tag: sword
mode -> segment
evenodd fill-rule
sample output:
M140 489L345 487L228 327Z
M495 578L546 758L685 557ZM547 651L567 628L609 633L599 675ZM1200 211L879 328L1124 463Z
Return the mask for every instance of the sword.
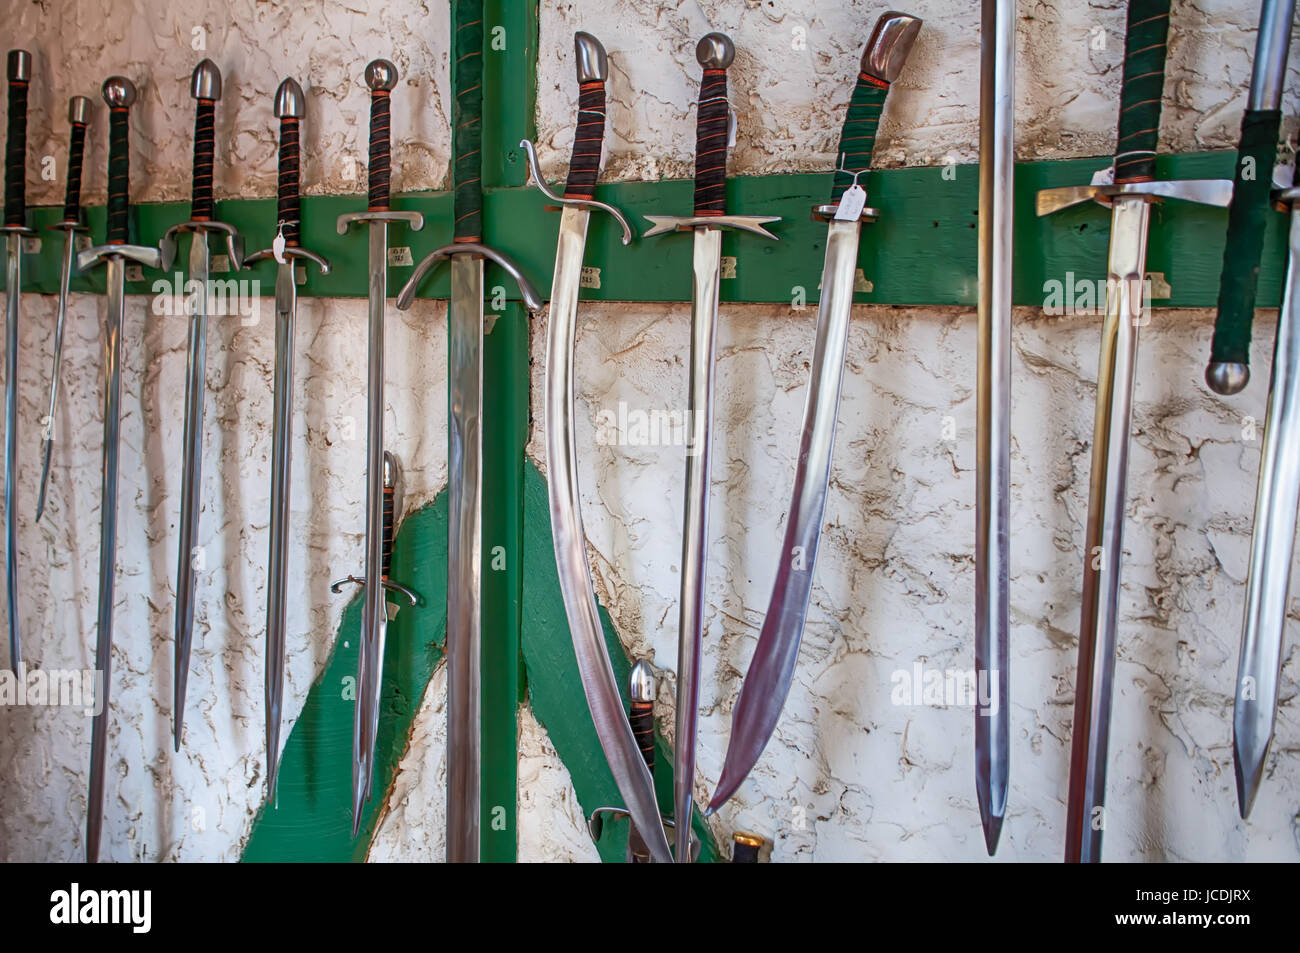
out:
M449 306L449 405L451 413L448 462L450 497L447 624L448 720L447 855L448 862L478 862L481 801L480 626L482 454L481 414L483 393L483 278L485 258L496 262L517 282L528 310L539 311L542 302L510 258L482 244L482 198L481 175L483 0L457 0L453 5L454 33L452 79L455 92L452 115L457 151L453 167L455 217L454 242L435 250L422 260L398 296L398 309L408 309L420 284L441 260L451 260L451 296Z
M44 510L50 471L61 362L61 355L70 280L74 264L76 233L88 231L84 224L80 203L81 181L87 123L91 103L87 97L75 96L69 100L68 117L71 125L64 213L62 220L49 228L64 232L64 241L54 342L54 353L48 414L44 422L44 434L42 444L42 466L35 520L39 522Z
M1098 377L1083 582L1065 857L1066 861L1099 861L1105 819L1104 804L1110 712L1114 673L1128 447L1138 332L1148 313L1143 290L1150 203L1166 197L1224 206L1231 197L1231 183L1214 180L1154 181L1167 39L1170 0L1130 0L1117 146L1112 185L1099 180L1088 186L1039 191L1036 206L1040 216L1092 199L1112 208L1106 303Z
M103 800L111 679L111 663L117 515L116 511L120 418L121 338L125 302L124 286L127 261L133 261L155 269L162 265L159 249L129 244L129 109L136 99L136 89L129 79L115 75L103 83L103 98L110 108L107 219L106 244L85 250L77 256L78 272L83 272L102 261L107 268L107 301L104 346L104 423L98 613L97 620L96 670L102 674L102 704L98 698L92 728L92 745L87 824L87 861L94 863L98 858L103 812Z
M978 357L977 388L976 591L975 647L977 698L975 725L976 790L988 855L995 855L1005 814L1009 785L1010 732L1009 637L1011 332L1014 195L1014 78L1016 23L1016 0L984 0L981 36L981 113L980 136Z
M674 763L675 856L678 862L691 862L690 841L695 773L700 661L702 649L705 575L707 556L713 383L723 228L735 228L777 240L763 225L780 220L779 216L727 216L725 209L726 158L733 116L728 104L726 70L735 57L733 41L719 33L708 33L697 45L696 55L703 72L697 108L697 138L694 216L646 216L652 224L645 237L680 229L694 232L692 311L688 418L695 438L688 445L686 457L682 573L680 605ZM695 425L702 414L703 427Z
M835 174L830 203L813 208L814 217L829 223L815 345L791 504L777 574L757 646L732 716L732 730L719 783L706 811L713 814L731 797L756 763L776 727L790 687L806 617L828 485L834 434L846 349L861 223L874 221L879 212L865 207L866 191L858 180L869 170L881 112L891 83L898 77L923 23L920 19L892 11L878 19L862 57L861 68L846 115L839 147L844 160Z
M188 342L188 364L185 405L184 447L174 630L174 749L180 751L193 630L195 576L194 563L200 504L206 353L206 328L209 286L209 241L212 233L224 238L233 270L242 267L242 239L233 226L214 220L213 179L215 102L222 97L221 73L212 61L204 58L192 72L191 93L196 102L191 210L191 220L168 229L160 244L164 271L170 271L176 256L176 234L191 232L188 286L192 294Z
M1211 355L1205 374L1207 385L1218 394L1231 395L1242 391L1249 381L1249 352L1258 274L1281 120L1280 109L1296 0L1262 0L1250 91L1242 123L1234 181ZM1243 817L1250 806L1242 801Z
M274 377L270 543L267 590L265 699L268 801L276 803L286 636L286 584L293 405L294 329L296 314L295 262L299 260L314 263L324 275L330 273L327 260L301 246L300 169L300 123L305 110L305 97L297 81L287 77L275 94L274 113L280 121L278 184L277 235L270 248L245 258L245 265L270 258L278 262L275 295L276 323L276 357Z
M23 50L12 50L8 57L8 123L5 162L4 224L0 229L6 240L6 343L4 493L3 503L6 543L6 584L9 630L10 667L16 674L22 662L17 585L17 529L15 514L18 397L17 393L19 326L22 273L22 243L24 238L36 234L27 225L26 194L26 149L28 88L31 76L31 54Z
M1295 283L1300 262L1300 191L1292 186L1277 196L1290 210L1289 258L1286 285L1276 333L1250 555L1233 722L1235 775L1240 815L1247 819L1257 795L1272 740L1279 687L1297 514L1300 504L1300 464L1294 451L1300 426L1300 331L1295 314L1300 305ZM1262 8L1250 97L1243 124L1233 205L1231 209L1215 338L1218 343L1221 326L1238 321L1239 352L1242 361L1212 366L1206 380L1212 384L1245 380L1255 286L1274 158L1280 120L1280 104L1295 6L1294 0L1266 0ZM1242 168L1248 156L1254 156L1254 179L1242 181ZM1230 279L1229 271L1245 273L1243 277ZM1232 283L1238 295L1228 293Z
M652 778L655 770L654 705L656 693L656 680L652 667L643 659L639 659L632 668L629 680L629 692L630 704L628 723L637 743L645 765ZM652 860L650 850L634 821L629 827L629 835L626 858L628 863L648 863ZM657 825L659 831L664 830L660 821Z
M365 591L358 658L357 699L354 720L353 771L353 837L359 832L362 808L369 795L374 754L375 726L371 724L372 712L377 711L387 610L383 591L384 483L383 419L384 411L384 330L387 287L387 236L389 223L404 223L415 232L424 226L422 213L390 210L390 93L399 78L396 66L386 59L376 59L367 65L364 78L371 92L368 211L338 216L337 231L342 236L353 223L367 225L369 238L369 284L366 512Z
M624 716L622 702L605 642L593 591L582 518L573 417L575 408L573 362L581 270L591 209L609 212L623 227L623 244L631 243L632 231L621 211L591 198L598 176L605 124L605 83L609 72L605 51L596 38L581 32L575 34L575 59L580 92L572 159L563 197L547 188L531 142L522 141L535 184L553 202L563 208L558 239L548 326L545 392L545 421L548 494L556 561L565 608L582 685L605 759L638 830L663 831L651 773L638 752L637 742ZM666 839L652 834L648 849L657 861L672 862Z

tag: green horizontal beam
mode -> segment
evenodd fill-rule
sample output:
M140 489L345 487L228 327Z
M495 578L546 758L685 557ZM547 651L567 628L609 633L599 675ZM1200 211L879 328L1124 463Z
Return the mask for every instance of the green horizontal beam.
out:
M871 203L883 212L878 222L864 228L859 263L874 289L856 295L859 302L893 305L975 305L978 171L976 165L873 171L867 184ZM722 280L721 299L732 302L817 303L826 227L810 219L809 209L829 197L829 173L734 177L727 182L728 207L737 213L782 215L773 228L779 243L737 232L725 235L722 254L737 258L735 277ZM1086 159L1018 163L1016 185L1014 301L1018 305L1043 306L1049 282L1104 280L1110 213L1098 205L1083 205L1040 220L1034 213L1034 196L1040 188L1086 183L1108 160ZM691 236L673 233L621 246L619 228L606 213L595 213L588 239L586 265L599 271L599 287L584 288L584 299L611 301L684 301L690 297ZM1156 205L1151 224L1147 268L1164 275L1172 296L1154 301L1157 306L1212 307L1216 303L1227 211L1178 202ZM484 226L496 246L512 255L543 296L548 296L559 217L534 188L500 188L487 191ZM328 277L310 270L299 292L305 296L365 297L367 288L367 246L364 231L335 232L337 215L364 208L363 196L304 197L303 241L334 264ZM640 232L646 229L645 213L688 214L692 205L691 181L610 184L597 189L597 197L622 209ZM427 223L420 233L394 226L389 245L409 248L414 262L451 239L451 195L429 192L396 197L394 208L423 211ZM216 214L248 236L250 250L270 245L275 214L274 199L218 201ZM1280 301L1285 267L1285 232L1282 215L1270 215L1257 299L1263 307ZM1164 155L1158 164L1161 178L1231 177L1234 152ZM56 294L60 243L57 234L45 231L41 253L26 257L26 290ZM171 226L188 217L188 203L138 205L133 211L136 236L155 241ZM449 285L445 269L426 280L419 297L447 298ZM268 261L245 273L259 280L258 295L273 294L274 265ZM486 283L489 299L498 284L508 299L519 297L512 284L490 265ZM74 290L103 292L102 268L74 280ZM128 282L128 293L149 294L161 273L145 270L144 281ZM390 267L390 294L395 294L412 272L411 265ZM55 222L62 210L42 207L31 214L37 228ZM89 209L92 235L103 236L104 209Z

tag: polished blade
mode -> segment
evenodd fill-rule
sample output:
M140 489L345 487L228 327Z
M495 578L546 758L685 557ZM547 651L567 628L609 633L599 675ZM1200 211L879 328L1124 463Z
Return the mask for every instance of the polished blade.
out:
M1261 782L1274 728L1298 509L1300 505L1300 456L1294 451L1300 439L1300 302L1297 298L1297 271L1300 267L1300 211L1291 211L1289 263L1284 296L1277 329L1255 511L1234 712L1234 756L1240 816L1248 817Z
M857 261L860 223L833 221L829 224L822 279L815 345L791 505L774 584L758 643L733 713L732 731L719 783L707 809L711 814L729 799L755 765L775 729L790 688L806 616L827 493Z
M75 231L69 230L65 232L53 350L54 350L48 411L44 424L44 433L42 443L42 465L35 519L39 522L43 514L46 500L52 455L53 436L61 367L61 356L70 282L75 252Z
M270 544L267 587L265 705L268 784L267 789L269 803L276 803L285 660L287 601L286 590L290 503L294 352L294 328L296 312L296 288L293 262L278 265L275 293L276 323L271 480Z
M589 214L585 209L566 207L562 214L549 313L544 404L549 507L560 585L580 678L602 750L637 831L652 832L643 840L656 862L672 862L655 796L652 778L630 728L605 642L591 581L582 517L575 437L573 363L580 278Z
M15 517L17 420L18 337L22 274L22 236L10 233L6 239L6 347L4 497L6 584L9 632L10 666L16 674L22 661L17 588L17 529Z
M450 404L449 463L450 504L447 643L448 717L447 860L454 863L477 862L480 856L480 655L481 651L480 608L481 500L483 348L483 259L468 254L451 257L451 296L449 308L449 400Z
M206 356L206 324L208 304L209 248L207 232L198 230L193 233L189 262L192 309L189 328L177 584L174 628L175 650L174 673L174 749L179 752L182 734L193 630L196 543L200 503Z
M124 309L125 261L118 257L106 258L107 304L104 338L103 460L101 499L101 523L96 658L96 667L101 698L97 697L92 725L91 761L88 797L86 856L90 863L98 861L102 826L108 721L110 717L112 633L114 597L120 414L121 340Z
M1126 492L1128 447L1139 326L1145 315L1142 293L1150 205L1141 198L1117 197L1113 204L1108 267L1108 287L1100 353L1083 574L1081 618L1067 818L1066 861L1100 861L1104 810L1108 743L1117 633L1117 619Z

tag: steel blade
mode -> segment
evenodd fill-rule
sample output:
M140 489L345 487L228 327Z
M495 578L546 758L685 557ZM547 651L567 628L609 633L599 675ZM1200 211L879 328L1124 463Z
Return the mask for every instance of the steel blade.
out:
M1117 618L1126 494L1128 448L1139 325L1143 318L1142 289L1150 208L1143 198L1117 197L1113 203L1108 268L1108 287L1100 353L1083 574L1081 618L1067 818L1066 861L1096 862L1100 859L1104 811L1108 743L1117 633Z
M266 631L266 676L265 686L268 800L276 804L285 657L287 602L286 587L290 504L294 352L294 328L296 312L296 288L293 262L278 265L275 293L276 328L273 410L273 438L271 468L271 504Z
M86 857L91 864L99 860L107 747L107 728L110 715L112 632L114 599L120 411L121 344L124 309L125 260L116 256L106 259L107 279L107 306L104 339L103 457L101 502L101 524L96 656L96 669L99 674L102 697L97 699L92 724L91 762L88 796Z
M480 854L480 751L481 747L480 610L481 500L483 348L483 259L468 254L451 257L451 297L449 307L449 397L451 424L449 438L450 525L449 530L447 665L448 679L448 721L447 860L454 863L478 862Z
M6 238L6 342L4 497L6 584L9 632L10 666L16 674L22 661L17 586L17 529L15 515L17 432L17 393L19 321L22 273L22 235L10 233Z
M209 248L207 233L201 229L193 233L189 263L192 304L189 326L178 563L174 632L175 644L174 682L174 749L179 752L182 735L193 630L195 575L194 562L200 503L206 356L206 324L208 304Z
M1233 722L1235 770L1240 814L1245 819L1251 811L1263 774L1274 730L1297 517L1300 506L1300 457L1294 451L1300 436L1300 302L1295 281L1300 264L1300 210L1291 210L1288 272L1275 343L1252 538Z
M756 764L777 725L793 677L807 611L827 493L857 261L860 223L835 221L829 223L815 343L791 505L773 588L757 645L733 713L732 730L719 783L707 810L711 814L729 799Z
M70 282L75 252L76 232L70 229L64 234L64 248L61 269L54 344L53 364L51 378L50 397L42 445L42 465L35 519L38 523L44 513L52 455L53 434L55 423L61 364L61 356Z
M652 778L630 728L605 642L592 586L583 525L575 438L573 362L580 281L589 214L585 209L566 207L561 217L548 326L544 414L549 507L559 581L581 681L601 748L636 828L656 862L673 862L659 813Z

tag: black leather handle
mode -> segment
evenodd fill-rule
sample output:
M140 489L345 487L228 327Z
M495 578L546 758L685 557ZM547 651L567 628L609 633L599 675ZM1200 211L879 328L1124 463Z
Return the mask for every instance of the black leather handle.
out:
M285 116L280 119L280 139L278 163L278 193L277 218L283 230L283 235L287 246L298 246L300 242L301 207L300 196L301 179L300 166L300 121L297 117Z
M576 130L565 193L568 198L592 198L598 175L606 120L606 92L604 80L594 80L580 84L580 89Z
M389 209L391 148L390 143L391 126L390 109L390 93L388 89L372 89L369 136L369 211L383 211Z
M198 99L196 107L191 208L191 219L198 221L211 220L214 211L213 192L213 181L215 134L215 101L210 99Z
M81 208L80 204L85 143L87 127L87 122L74 120L71 124L63 221L68 222L81 222Z
M108 197L107 202L107 243L112 244L125 244L128 240L129 178L129 106L115 106L110 109L109 131Z
M9 54L8 67L8 118L5 163L5 195L4 222L6 226L24 227L26 223L26 171L28 94L30 74L30 54L16 49Z
M703 73L698 104L694 202L695 215L726 215L725 186L729 116L728 109L726 70L706 68Z

